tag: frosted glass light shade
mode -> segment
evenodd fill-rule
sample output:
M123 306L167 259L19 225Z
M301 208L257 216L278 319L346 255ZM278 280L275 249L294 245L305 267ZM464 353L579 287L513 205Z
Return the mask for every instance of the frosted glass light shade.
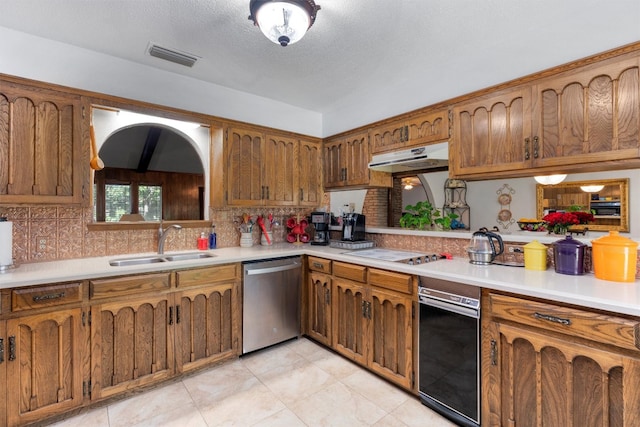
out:
M553 185L557 184L561 182L565 179L567 175L565 174L555 174L557 175L539 176L534 176L534 179L539 183L543 185Z
M269 39L275 43L284 46L295 43L303 37L308 29L312 26L315 20L316 13L320 8L311 0L288 0L280 1L258 0L252 0L250 4L250 10L251 14L249 17L260 29L263 34Z
M604 188L604 185L587 185L583 186L580 186L581 190L585 192L592 193L598 192Z

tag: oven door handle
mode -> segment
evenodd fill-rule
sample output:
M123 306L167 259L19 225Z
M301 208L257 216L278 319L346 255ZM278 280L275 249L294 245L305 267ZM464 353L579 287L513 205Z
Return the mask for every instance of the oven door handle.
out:
M424 305L430 306L442 309L451 312L469 317L477 319L479 318L479 311L475 309L469 308L464 307L429 298L420 297L419 303Z

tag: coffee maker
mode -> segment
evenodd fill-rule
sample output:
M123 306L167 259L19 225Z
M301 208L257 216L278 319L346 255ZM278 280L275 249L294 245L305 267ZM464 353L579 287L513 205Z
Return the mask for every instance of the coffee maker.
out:
M310 216L311 222L314 227L315 231L315 235L312 241L311 240L311 245L329 245L330 241L330 236L329 229L331 218L331 214L327 212L312 212Z
M361 214L353 213L344 213L342 220L343 225L342 234L342 241L360 241L365 240L365 216Z

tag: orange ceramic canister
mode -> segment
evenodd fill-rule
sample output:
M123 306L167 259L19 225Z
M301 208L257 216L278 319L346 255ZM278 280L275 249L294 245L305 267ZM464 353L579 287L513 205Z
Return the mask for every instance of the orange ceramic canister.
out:
M635 281L636 275L637 251L638 243L630 239L620 236L617 231L610 231L609 235L601 237L592 241L592 252L595 277L599 279L620 282L631 282Z

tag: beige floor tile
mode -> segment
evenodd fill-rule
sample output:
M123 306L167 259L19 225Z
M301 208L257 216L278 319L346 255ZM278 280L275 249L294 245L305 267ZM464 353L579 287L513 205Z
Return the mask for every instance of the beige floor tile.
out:
M362 368L349 360L343 357L328 351L323 351L316 357L314 357L313 364L324 370L337 379L341 380L353 374L362 369Z
M322 389L335 383L336 379L323 370L310 362L306 362L306 364L300 366L296 366L285 370L276 370L271 373L263 375L260 379L278 398L288 405L301 399L304 399Z
M193 404L193 400L182 382L176 382L157 389L150 390L125 400L114 403L108 407L109 419L109 423L110 427L127 427L135 425L149 419L185 406Z
M285 409L285 405L264 385L254 378L253 386L240 390L235 390L234 393L227 396L220 396L214 400L207 406L199 406L200 412L209 426L248 426L263 420ZM245 381L246 385L250 381Z
M297 414L308 426L370 426L388 414L357 392L341 383L335 383L304 399L300 400L291 406L292 411Z
M315 361L318 357L322 357L327 354L333 354L322 346L313 341L306 338L302 338L290 343L289 347L306 359L310 361Z
M374 424L373 423L373 427L407 427L407 425L391 414L389 414Z
M307 425L297 416L289 409L284 409L252 425L252 427L306 427Z
M84 427L88 426L95 427L109 427L109 421L107 406L82 413L66 420L52 424L53 427Z
M292 348L296 341L292 341L243 356L241 359L243 363L254 375L258 376L278 370L282 370L282 368L289 369L294 365L301 362L305 362L304 358Z
M132 427L149 427L153 426L180 427L208 427L208 426L203 417L194 404L189 404L167 412L163 412L155 416L150 417L141 422L131 426Z
M425 406L417 399L409 399L391 412L391 415L401 421L409 427L456 427L456 425Z
M184 379L182 380L191 397L198 407L211 405L214 402L236 394L242 393L255 386L259 381L244 365L241 361L236 360Z
M341 380L345 384L358 392L373 402L387 412L391 412L403 403L408 399L413 397L379 377L363 369L358 369L355 373Z

